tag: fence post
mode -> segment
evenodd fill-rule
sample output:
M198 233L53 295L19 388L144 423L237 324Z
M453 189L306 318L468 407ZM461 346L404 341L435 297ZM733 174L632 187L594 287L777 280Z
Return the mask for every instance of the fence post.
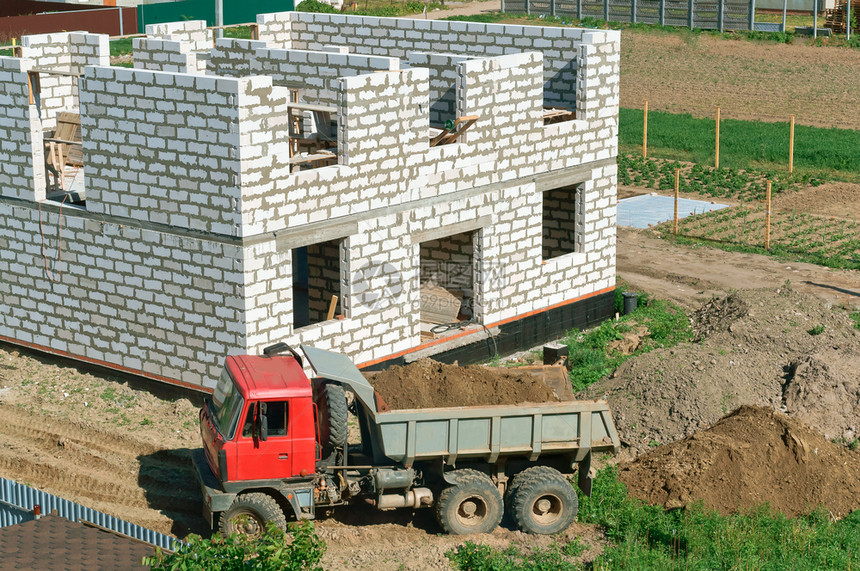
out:
M647 158L647 138L648 116L648 102L647 98L644 102L643 127L643 158Z
M529 15L531 14L530 8L532 7L530 6L531 0L525 0L526 10L526 14Z
M766 187L766 222L765 245L765 249L769 251L770 243L770 237L771 215L771 181L768 179Z
M604 20L608 22L609 20L609 0L604 0Z
M662 26L666 25L665 24L665 4L666 0L660 0L660 9L659 24Z
M577 0L576 10L577 12L577 20L582 20L582 1L584 0Z
M631 0L631 20L634 25L637 21L637 0Z
M724 10L725 12L724 0L718 0L718 27L721 34L724 30Z
M679 187L679 181L680 169L676 167L675 171L674 190L674 214L673 233L676 237L678 233L678 224L679 220L678 215Z
M718 105L716 108L716 129L715 152L715 168L719 170L720 146L720 108Z
M750 8L749 21L750 31L755 31L755 8L756 4L755 0L750 0Z
M688 25L691 30L694 28L694 0L688 0Z
M790 119L790 131L789 154L789 173L793 173L793 166L794 144L795 120L795 116L791 114Z
M818 0L813 0L813 38L817 41L817 30L818 8Z
M550 6L551 16L555 17L556 15L556 0L550 0Z
M118 17L119 31L119 35L122 36L124 35L123 12L123 8L122 7L118 7Z

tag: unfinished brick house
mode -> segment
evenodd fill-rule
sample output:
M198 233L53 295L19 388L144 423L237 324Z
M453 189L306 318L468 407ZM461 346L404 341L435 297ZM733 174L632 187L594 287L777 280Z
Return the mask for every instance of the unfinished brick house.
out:
M615 276L616 169L620 36L618 32L286 12L258 16L258 40L215 39L200 21L153 26L134 42L134 69L109 66L108 37L77 32L24 37L18 56L0 59L0 339L190 387L212 387L226 353L256 352L277 340L346 352L362 367L380 367L429 354L463 363L538 343L612 315ZM453 320L463 327L438 326Z

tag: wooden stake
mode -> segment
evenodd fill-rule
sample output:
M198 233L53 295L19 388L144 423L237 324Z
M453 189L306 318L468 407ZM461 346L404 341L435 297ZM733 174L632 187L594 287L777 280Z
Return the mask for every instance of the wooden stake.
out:
M771 214L771 181L768 180L766 187L766 219L765 246L766 250L769 250L770 244L770 236Z
M333 295L331 299L330 304L327 315L327 320L333 319L337 304L338 300L338 295Z
M648 102L647 98L644 102L643 130L643 135L642 154L643 158L647 158L647 138L648 116Z
M715 168L719 169L720 147L720 108L718 105L716 108L716 132L715 155Z
M790 131L789 154L789 173L793 173L793 165L794 143L795 121L795 116L791 114L790 119Z
M678 233L679 218L678 215L679 189L679 183L680 169L676 167L675 172L674 197L674 217L673 232L676 237Z

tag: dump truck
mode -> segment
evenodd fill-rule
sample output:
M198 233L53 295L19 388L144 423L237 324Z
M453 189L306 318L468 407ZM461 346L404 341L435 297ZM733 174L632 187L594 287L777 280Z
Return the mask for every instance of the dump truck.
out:
M225 536L235 533L258 537L270 522L284 529L288 519L311 519L340 506L361 505L382 510L433 508L443 531L453 534L488 533L497 527L505 513L524 532L549 535L563 530L574 520L578 507L577 496L567 476L574 474L581 490L590 496L593 453L618 451L619 439L606 401L577 401L510 405L391 410L347 356L313 347L299 346L314 374L306 376L301 353L281 342L265 349L262 355L227 356L221 377L199 414L203 448L191 453L204 499L203 517ZM349 423L357 424L359 434L348 438Z

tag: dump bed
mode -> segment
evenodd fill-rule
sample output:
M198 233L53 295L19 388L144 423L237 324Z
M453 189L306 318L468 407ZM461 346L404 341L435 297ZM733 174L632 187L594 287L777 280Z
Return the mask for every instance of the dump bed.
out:
M620 443L607 403L603 401L576 401L570 402L493 406L400 410L376 413L370 424L380 451L385 457L410 467L415 461L442 458L448 464L453 464L459 459L478 459L492 463L504 456L524 456L534 460L542 454L575 453L575 460L581 460L590 451L617 451Z
M541 454L574 454L574 461L582 461L589 452L609 451L617 452L621 444L606 401L575 401L531 404L440 408L381 411L373 388L346 356L306 346L301 346L319 377L340 383L353 391L364 409L376 462L388 460L410 466L416 461L442 459L448 464L453 464L459 459L480 459L491 463L504 456L526 456L535 461Z

